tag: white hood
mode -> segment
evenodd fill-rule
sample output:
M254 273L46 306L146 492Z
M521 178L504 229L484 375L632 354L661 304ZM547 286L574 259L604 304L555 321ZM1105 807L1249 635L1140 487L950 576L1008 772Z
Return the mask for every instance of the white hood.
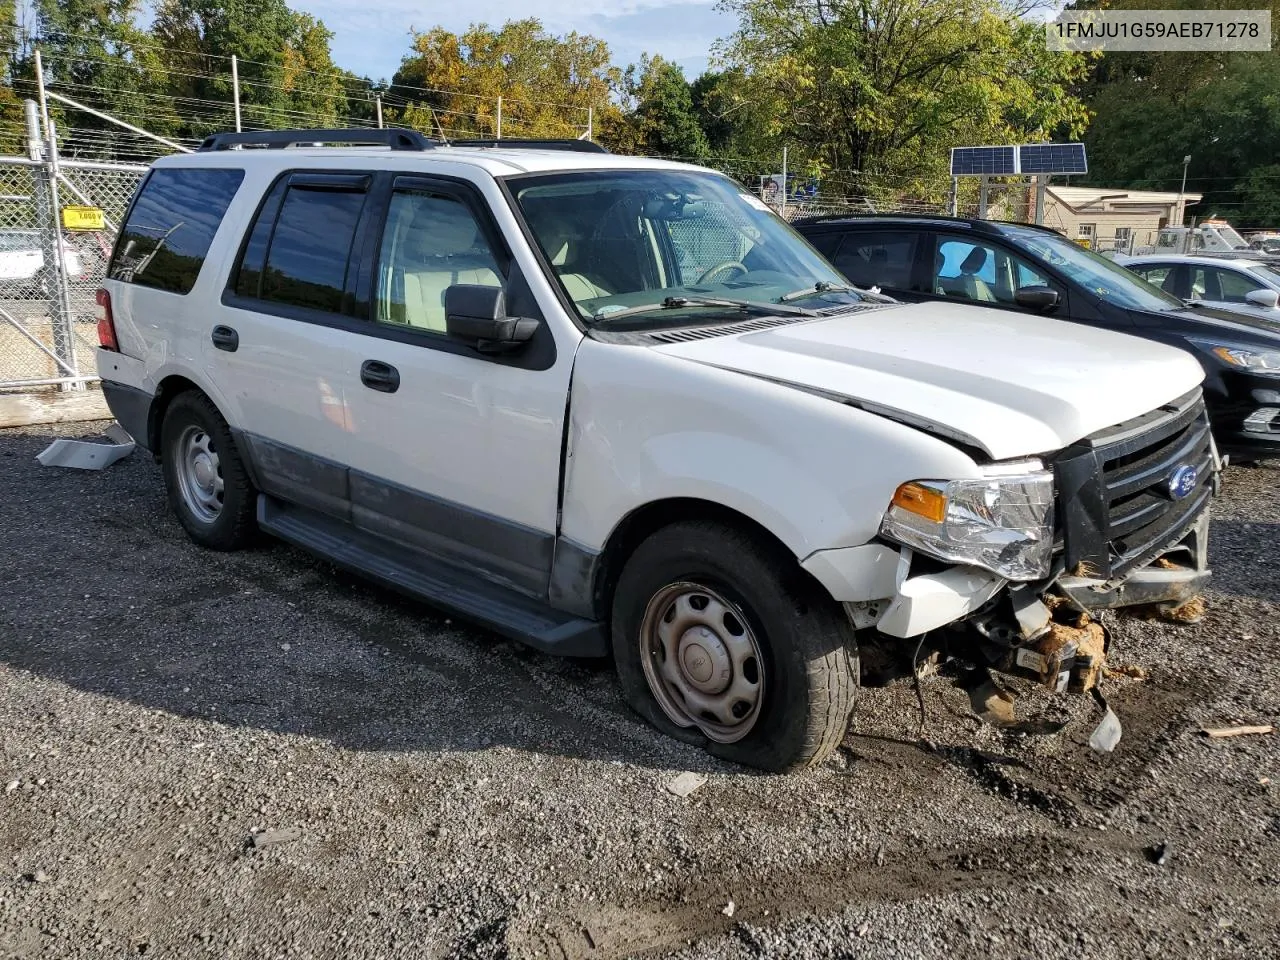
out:
M939 302L871 308L836 317L658 347L663 353L843 398L895 417L977 445L995 459L1050 453L1099 430L1147 412L1188 392L1204 378L1201 366L1188 352L1151 341L1024 313Z

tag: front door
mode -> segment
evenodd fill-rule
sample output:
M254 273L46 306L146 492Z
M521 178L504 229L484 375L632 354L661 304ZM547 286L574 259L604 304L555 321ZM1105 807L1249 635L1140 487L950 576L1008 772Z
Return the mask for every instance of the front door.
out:
M531 595L545 592L557 524L561 449L572 362L572 350L557 351L552 331L545 322L524 349L511 354L484 354L447 336L443 292L454 283L504 287L509 315L540 317L541 312L493 221L483 198L473 186L453 180L400 176L381 197L368 293L372 306L367 332L344 345L351 373L348 394L353 425L348 456L353 522L356 526L444 558Z

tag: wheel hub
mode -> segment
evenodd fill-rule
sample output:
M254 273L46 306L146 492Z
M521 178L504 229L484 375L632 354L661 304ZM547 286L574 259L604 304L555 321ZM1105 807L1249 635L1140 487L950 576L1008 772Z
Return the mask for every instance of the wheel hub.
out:
M193 468L196 482L201 489L206 491L212 489L218 471L207 454L201 452L196 456Z
M732 677L732 668L728 651L723 643L711 629L701 625L684 632L679 642L679 660L683 678L696 689L709 694L721 693L728 687Z
M672 583L657 591L647 605L640 632L641 663L652 694L664 713L680 727L696 727L714 741L732 744L751 732L760 714L766 683L761 646L742 608L706 585L685 581Z

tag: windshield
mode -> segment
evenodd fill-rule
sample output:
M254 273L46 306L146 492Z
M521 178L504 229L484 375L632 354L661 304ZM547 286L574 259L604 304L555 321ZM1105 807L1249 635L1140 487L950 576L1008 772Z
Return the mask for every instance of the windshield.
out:
M1162 311L1186 308L1182 301L1164 292L1123 267L1061 236L1040 231L1007 227L1008 234L1017 239L1021 248L1047 263L1104 300L1128 308Z
M757 198L723 175L684 170L618 170L574 172L514 179L510 184L518 207L561 284L589 324L629 310L626 322L641 328L740 315L742 307L783 304L814 310L836 309L863 300L819 254Z
M0 250L7 251L41 250L41 237L34 231L5 231L0 233Z
M1268 265L1262 264L1250 265L1250 271L1258 276L1273 289L1280 290L1280 270Z
M1228 225L1225 225L1216 227L1221 237L1232 247L1236 249L1249 249L1249 245L1235 229Z

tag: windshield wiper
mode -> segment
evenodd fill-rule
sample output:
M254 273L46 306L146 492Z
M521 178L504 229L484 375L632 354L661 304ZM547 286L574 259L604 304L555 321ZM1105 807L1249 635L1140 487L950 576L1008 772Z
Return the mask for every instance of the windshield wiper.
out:
M784 303L826 293L850 293L861 294L865 292L851 286L837 284L826 281L819 281L815 284L792 291L778 298L778 303Z
M721 298L671 296L658 303L641 305L612 312L597 313L592 316L593 326L630 316L662 310L681 309L691 307L730 308L746 312L759 312L784 315L816 317L821 316L814 311L803 308L786 306L778 303Z

